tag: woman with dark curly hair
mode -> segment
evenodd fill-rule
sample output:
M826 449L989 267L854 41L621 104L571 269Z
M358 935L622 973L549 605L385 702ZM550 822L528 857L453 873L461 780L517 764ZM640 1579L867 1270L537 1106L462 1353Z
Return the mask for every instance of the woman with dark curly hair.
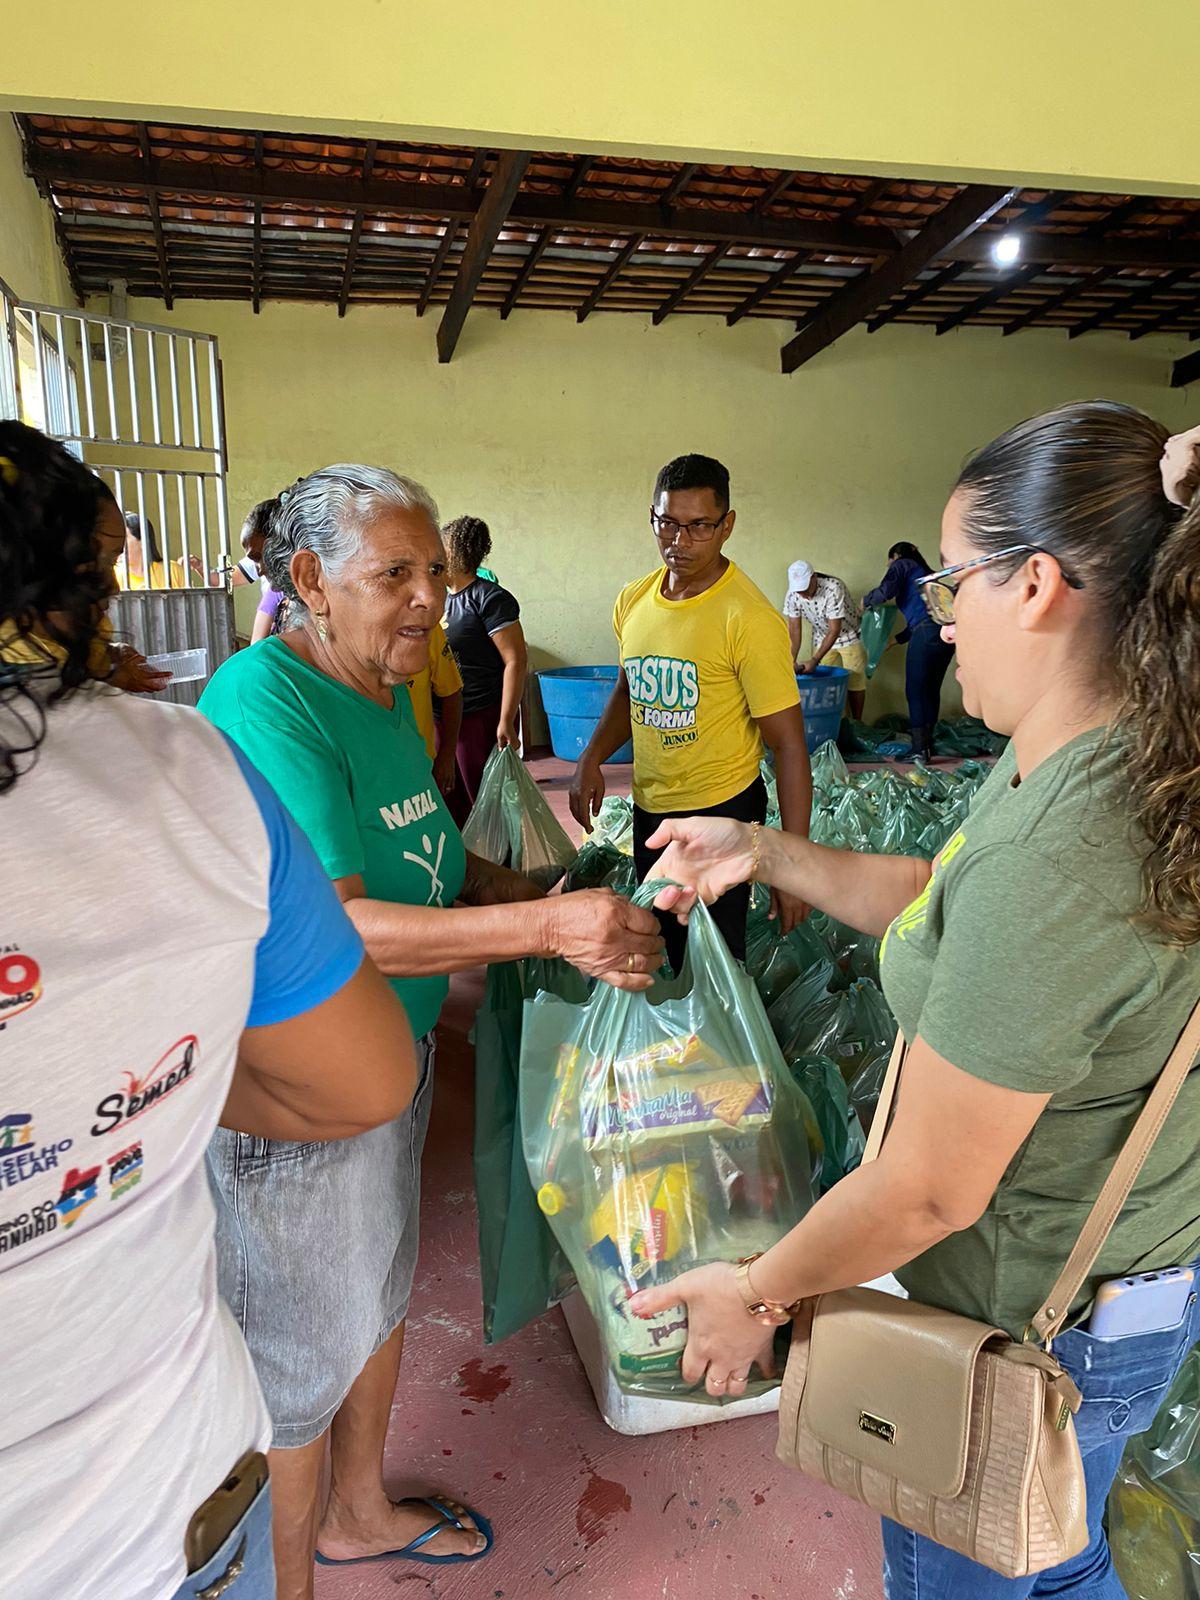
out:
M473 805L486 761L494 748L519 744L518 719L527 673L527 652L518 603L512 594L479 571L493 544L487 524L475 516L460 516L441 529L446 552L448 589L444 625L463 680L463 713L456 752L460 782L449 797L451 811L461 825Z
M5 1113L0 1125L0 1349L7 1397L0 1429L0 1529L5 1592L29 1600L190 1600L219 1591L231 1600L274 1600L270 1496L263 1453L271 1431L248 1351L217 1293L213 1207L204 1170L204 1151L218 1121L263 1139L339 1140L392 1120L412 1098L415 1052L403 1011L372 964L312 852L273 792L225 738L192 710L116 691L104 616L126 531L106 486L58 444L14 421L0 426L0 818L7 843L0 990Z

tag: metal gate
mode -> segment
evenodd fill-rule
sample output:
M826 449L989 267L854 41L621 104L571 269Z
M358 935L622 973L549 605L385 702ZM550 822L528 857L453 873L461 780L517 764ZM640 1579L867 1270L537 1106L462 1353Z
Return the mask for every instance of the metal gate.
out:
M135 517L140 539L131 538L116 571L122 590L111 610L116 633L148 656L191 654L174 665L179 679L163 697L194 705L207 678L236 649L226 488L227 462L221 370L217 341L211 335L21 301L0 282L4 321L0 368L0 414L21 419L56 439L109 483L126 518Z

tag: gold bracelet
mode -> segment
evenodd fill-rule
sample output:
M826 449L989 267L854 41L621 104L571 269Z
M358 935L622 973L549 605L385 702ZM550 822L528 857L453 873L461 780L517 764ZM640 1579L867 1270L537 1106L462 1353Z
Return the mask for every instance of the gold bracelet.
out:
M796 1317L802 1308L803 1302L799 1301L791 1305L765 1299L757 1294L749 1278L749 1268L761 1258L762 1251L737 1261L735 1268L735 1281L748 1314L760 1320L768 1320L779 1326Z
M760 865L761 849L761 834L762 824L756 821L751 826L752 866L749 881L752 885L757 883Z

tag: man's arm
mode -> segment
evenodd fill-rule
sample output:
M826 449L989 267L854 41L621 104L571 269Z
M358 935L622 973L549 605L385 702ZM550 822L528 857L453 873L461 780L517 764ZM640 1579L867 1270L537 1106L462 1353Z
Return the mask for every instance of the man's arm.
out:
M785 619L787 626L793 664L798 660L802 642L802 622L800 617L787 615Z
M572 780L569 799L572 815L589 834L592 830L592 820L599 810L605 796L605 783L601 765L628 741L632 732L630 691L626 671L621 666L614 688L591 740L579 759Z
M828 627L820 645L811 658L802 665L799 670L803 673L810 673L824 658L829 651L834 647L842 629L842 619L834 618L829 621Z

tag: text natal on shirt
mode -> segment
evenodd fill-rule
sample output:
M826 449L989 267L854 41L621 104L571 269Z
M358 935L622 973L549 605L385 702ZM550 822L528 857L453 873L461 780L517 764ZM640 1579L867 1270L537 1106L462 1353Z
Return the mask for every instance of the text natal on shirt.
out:
M671 602L663 594L664 567L624 587L616 601L613 618L621 663L628 679L634 752L633 796L643 810L656 813L715 806L748 788L758 776L764 748L757 720L796 706L799 694L786 627L774 606L732 561L711 588L692 598Z
M224 661L205 688L198 708L239 746L273 786L311 844L331 880L361 875L368 898L418 907L451 907L465 881L466 857L460 834L433 779L430 759L415 722L409 692L402 683L393 690L391 706L384 707L303 660L280 635ZM420 977L390 977L388 981L404 1005L416 1039L434 1027L450 985L448 977L436 974Z

